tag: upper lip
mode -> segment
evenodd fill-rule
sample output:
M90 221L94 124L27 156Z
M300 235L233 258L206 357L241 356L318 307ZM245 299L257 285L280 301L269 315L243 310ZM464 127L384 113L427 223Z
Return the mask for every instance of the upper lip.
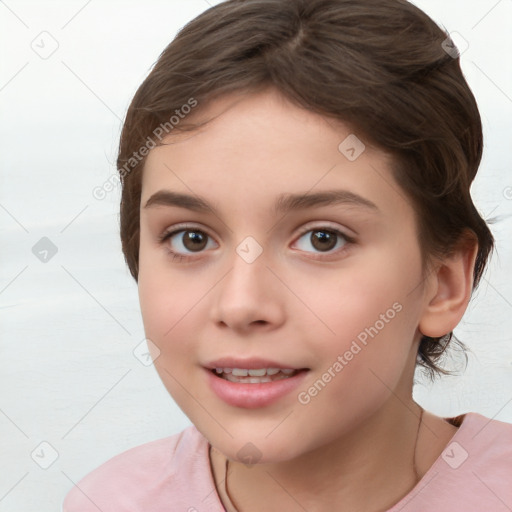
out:
M209 369L222 368L256 369L268 368L289 369L294 369L298 370L307 368L297 367L293 365L281 363L261 358L246 358L248 359L229 357L224 357L205 364L204 366Z

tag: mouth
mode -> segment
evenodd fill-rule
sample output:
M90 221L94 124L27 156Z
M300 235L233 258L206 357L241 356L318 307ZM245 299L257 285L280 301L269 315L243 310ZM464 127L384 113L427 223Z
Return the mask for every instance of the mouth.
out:
M281 400L292 400L292 393L305 381L310 368L290 368L275 362L260 360L241 360L225 359L216 361L204 369L210 389L224 402L230 406L246 409L255 409L269 406Z
M233 383L250 384L257 384L268 383L291 378L298 374L298 373L308 371L308 369L278 368L274 367L262 368L229 368L217 367L210 370L215 376Z

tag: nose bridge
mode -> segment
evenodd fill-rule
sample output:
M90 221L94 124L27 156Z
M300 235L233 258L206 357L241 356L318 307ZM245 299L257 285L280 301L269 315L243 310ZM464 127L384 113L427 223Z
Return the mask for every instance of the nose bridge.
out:
M268 263L268 257L263 255L263 247L260 252L249 242L243 242L237 246L235 251L229 259L230 270L225 279L223 285L223 293L227 298L232 297L238 299L240 306L260 302L264 297L264 284L267 279L267 275L270 271L265 267Z
M246 237L235 249L228 259L229 270L218 286L215 305L212 311L215 321L223 323L234 328L244 328L253 323L279 323L282 318L282 306L278 292L269 280L276 279L267 267L269 263L269 256L260 244L252 237Z

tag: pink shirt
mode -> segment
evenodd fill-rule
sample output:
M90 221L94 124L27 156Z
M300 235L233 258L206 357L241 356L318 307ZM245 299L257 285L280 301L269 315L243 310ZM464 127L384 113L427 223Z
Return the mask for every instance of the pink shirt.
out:
M178 434L138 446L114 457L83 478L66 496L63 505L63 512L203 512L208 511L223 512L224 508L216 491L209 461L208 442L193 425ZM416 486L387 512L510 512L512 508L512 424L489 419L477 413L467 413L460 427L441 455Z

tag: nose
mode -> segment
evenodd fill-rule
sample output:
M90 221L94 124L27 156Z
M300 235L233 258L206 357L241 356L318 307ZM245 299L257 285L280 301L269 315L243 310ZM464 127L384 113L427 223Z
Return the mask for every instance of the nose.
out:
M253 330L266 331L275 329L284 323L285 316L284 299L284 287L276 277L275 272L268 268L266 258L262 255L249 264L233 250L234 255L230 260L230 269L214 290L214 303L210 313L213 321L221 328L229 328L240 333L248 333Z

